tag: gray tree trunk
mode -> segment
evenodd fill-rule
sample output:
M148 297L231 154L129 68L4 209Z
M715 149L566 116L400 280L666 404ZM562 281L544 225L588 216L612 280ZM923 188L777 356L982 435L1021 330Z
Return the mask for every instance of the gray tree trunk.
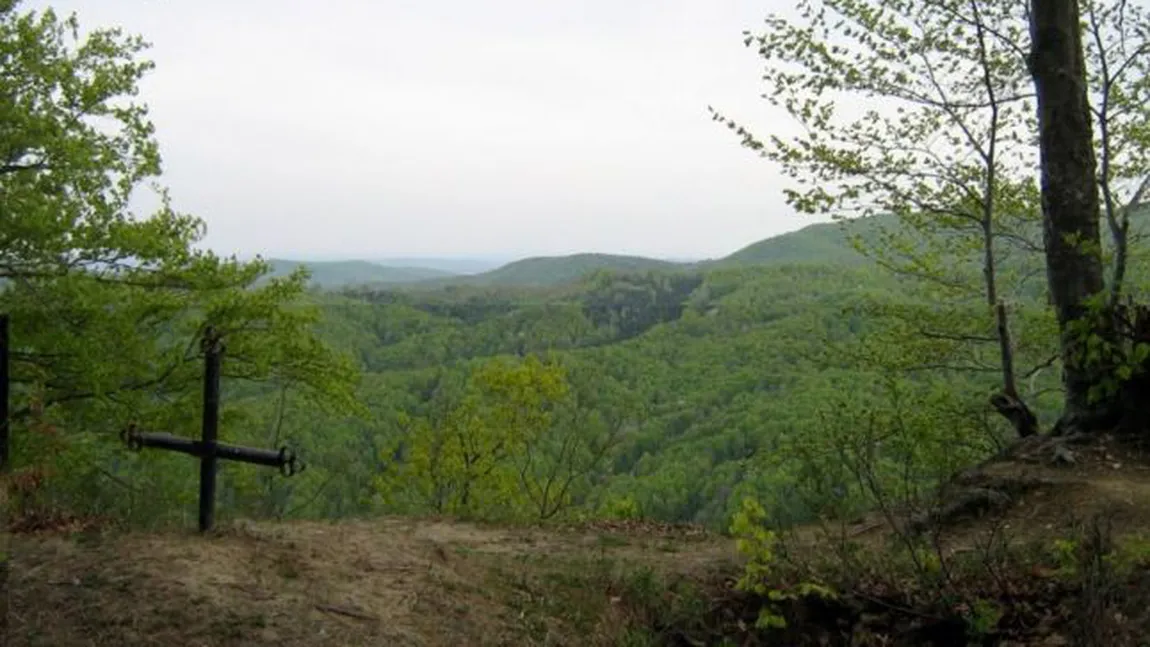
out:
M1084 360L1080 335L1073 334L1074 323L1091 317L1086 305L1105 288L1100 232L1100 205L1096 180L1096 164L1090 111L1086 89L1084 56L1077 0L1030 0L1032 45L1030 68L1036 90L1041 158L1041 183L1045 252L1050 292L1060 328L1066 403L1060 426L1093 430L1105 422L1108 404L1089 401L1089 389L1098 382L1101 367L1093 366ZM1113 329L1104 317L1091 321L1089 328L1111 341Z

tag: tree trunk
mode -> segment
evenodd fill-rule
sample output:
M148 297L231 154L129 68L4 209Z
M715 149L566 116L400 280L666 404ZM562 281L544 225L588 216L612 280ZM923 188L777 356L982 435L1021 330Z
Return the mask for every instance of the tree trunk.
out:
M1026 437L1037 434L1039 430L1037 417L1018 393L1013 360L1013 347L1011 341L1005 304L1000 300L994 305L1003 375L1003 390L991 397L991 403L997 411L1011 423L1020 437Z
M1105 289L1099 220L1100 216L1091 116L1087 97L1083 48L1077 0L1031 0L1031 24L1032 46L1030 69L1036 90L1040 145L1042 202L1048 283L1060 330L1066 403L1059 428L1096 429L1106 423L1108 403L1090 402L1089 391L1099 380L1101 367L1087 361L1082 350L1083 335L1076 333L1075 322L1089 322L1089 329L1112 342L1114 328L1088 311L1088 303Z

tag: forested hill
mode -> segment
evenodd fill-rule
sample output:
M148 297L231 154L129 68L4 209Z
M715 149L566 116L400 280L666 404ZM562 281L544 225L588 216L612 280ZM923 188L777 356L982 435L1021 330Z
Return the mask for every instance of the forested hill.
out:
M370 261L382 266L400 267L423 268L434 270L453 275L472 275L496 269L506 263L508 259L500 260L493 258L439 257L392 257L379 259L374 258Z
M604 270L626 272L657 270L672 270L683 266L678 263L644 257L593 253L584 253L555 257L535 257L519 260L490 271L467 277L454 277L435 280L436 284L498 285L509 286L540 286L559 285L573 282L597 271Z
M916 439L908 447L952 463L978 459L1002 436L1001 422L979 415L997 378L992 365L964 360L968 339L985 339L984 299L961 285L979 285L978 263L937 261L958 287L923 283L859 260L839 224L818 224L754 245L723 259L689 265L633 258L630 272L610 269L621 257L587 255L562 259L530 259L451 285L361 287L311 296L323 313L318 328L323 339L351 356L364 372L357 397L371 412L365 419L320 412L290 388L282 406L268 393L254 393L233 407L250 408L254 430L265 430L285 407L281 433L298 438L317 463L282 504L303 516L442 511L487 517L538 517L566 513L698 522L723 529L745 495L760 501L778 523L810 520L835 490L849 492L833 506L855 506L845 465L826 459L834 444L867 432L857 424L891 396L932 417L913 422ZM1035 409L1047 424L1058 409L1057 371L1046 370L1051 319L1033 272L1013 273L1020 260L1004 253L1002 271L1016 284L1013 327L1018 339L1016 359ZM549 421L529 439L509 437L501 403L553 396L515 391L511 384L551 385L550 379L565 385ZM476 447L531 447L491 460L482 479L455 473L436 438L459 433ZM864 241L886 235L894 219L880 216L849 224ZM236 515L260 504L260 486L233 481ZM945 431L960 428L978 441L960 449L949 446ZM485 494L454 499L460 480ZM1142 259L1131 271L1138 286L1150 275ZM944 331L935 337L918 335L923 329Z
M356 261L311 264L311 286L298 261L249 262L211 252L206 221L177 209L161 179L160 144L139 84L152 67L145 38L19 5L0 1L1 88L0 375L0 507L16 543L0 542L0 596L14 603L0 630L9 645L605 644L759 644L757 630L783 630L762 642L795 645L1135 645L1150 631L1150 461L1145 452L1150 431L1150 212L1131 212L1149 192L1150 12L1122 0L1075 1L975 3L961 19L949 3L825 2L793 20L776 14L743 41L763 59L760 76L795 125L755 134L709 106L712 119L773 165L798 211L885 209L891 214L807 227L707 261L686 263L601 253L521 260L474 274ZM341 180L341 199L369 210L374 187ZM247 194L274 179L255 154ZM159 199L148 217L134 214L139 188ZM655 571L703 580L706 598ZM705 536L700 527L729 534L740 557ZM1018 101L1032 81L1037 115ZM418 150L445 150L460 143L441 137ZM166 531L198 521L204 537ZM717 616L735 640L699 621ZM461 208L476 208L466 191L449 197ZM344 133L370 143L371 131Z
M532 518L568 513L698 522L722 530L745 495L758 499L778 522L808 520L819 505L791 485L815 477L827 488L851 483L841 465L810 465L807 458L840 434L856 433L857 408L873 406L887 389L879 361L945 358L950 342L886 340L878 312L893 309L926 326L938 315L933 296L870 264L764 264L671 269L675 271L601 272L563 286L454 285L432 290L362 288L312 296L323 312L318 329L325 340L352 356L364 372L356 398L371 411L365 418L317 409L290 386L284 396L248 388L229 405L251 423L232 428L231 441L265 443L268 428L296 440L314 462L305 476L287 484L251 482L239 468L228 477L229 513L244 516L268 506L269 487L280 493L272 500L294 515L322 517L438 511L488 517ZM955 419L931 420L923 435L963 424L967 403L983 401L994 375L976 371L922 375L902 386L905 398L940 397ZM476 448L531 447L516 454L480 453L485 477L455 473L457 457L436 442L454 433ZM546 423L506 423L501 402L558 398ZM1038 373L1032 386L1041 391L1056 374ZM554 381L565 386L553 393L515 390L545 388ZM1037 352L1022 348L1018 360L1028 366ZM1053 410L1050 398L1034 401L1042 414ZM923 449L935 441L925 436L919 440ZM458 499L460 491L484 493Z
M359 260L325 261L301 261L281 259L268 259L272 269L264 278L267 279L289 275L302 265L311 272L310 283L321 288L333 288L351 285L372 284L395 284L453 277L454 273L423 267L390 266Z
M809 225L799 230L768 238L745 247L723 258L711 262L715 265L724 266L797 263L802 264L855 264L865 262L865 257L861 255L849 244L848 235L859 234L865 236L877 232L881 226L895 226L895 219L889 216L875 216L846 223L821 223Z
M482 272L452 272L428 266L401 266L399 260L377 263L357 260L313 262L273 259L271 276L285 276L302 264L312 271L312 284L329 289L373 284L399 286L409 289L436 289L447 285L543 287L574 283L598 271L633 272L798 263L805 264L855 264L865 261L848 243L842 224L820 223L754 243L723 258L691 263L636 256L600 253L584 253L562 256L525 258ZM851 230L875 229L871 222L887 221L882 217L849 225Z

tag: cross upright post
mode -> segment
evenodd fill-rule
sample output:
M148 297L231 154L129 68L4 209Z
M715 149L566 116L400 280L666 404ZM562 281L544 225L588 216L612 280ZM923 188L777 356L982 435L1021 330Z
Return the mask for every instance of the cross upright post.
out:
M280 468L282 474L289 477L303 471L305 467L287 447L281 447L278 451L230 445L218 442L221 368L224 345L218 331L208 327L201 342L204 358L203 396L201 439L196 441L166 433L147 433L138 431L133 423L120 435L129 447L134 450L150 447L171 450L200 458L199 527L200 532L210 531L214 525L214 515L218 461L222 459Z
M205 358L201 441L202 449L200 472L199 527L201 533L209 530L214 524L214 510L216 478L218 465L217 456L218 423L220 400L220 373L223 348L222 340L213 328L209 327L205 332L203 340L203 349Z

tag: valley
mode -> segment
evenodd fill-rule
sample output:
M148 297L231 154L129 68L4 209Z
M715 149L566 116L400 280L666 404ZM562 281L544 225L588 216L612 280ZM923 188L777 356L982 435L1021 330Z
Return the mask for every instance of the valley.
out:
M815 0L751 33L733 5L459 4L228 5L226 22L209 3L86 3L95 27L43 0L0 1L0 601L2 645L619 645L626 647L775 644L849 647L1013 645L1104 647L1144 644L1150 620L1150 245L1150 11L1122 0L942 3ZM720 54L719 38L758 57L744 72ZM724 256L681 261L611 251L673 250L684 258L735 248ZM747 240L790 219L821 221L765 240ZM569 255L517 257L513 250L572 250ZM133 29L163 33L156 47Z

